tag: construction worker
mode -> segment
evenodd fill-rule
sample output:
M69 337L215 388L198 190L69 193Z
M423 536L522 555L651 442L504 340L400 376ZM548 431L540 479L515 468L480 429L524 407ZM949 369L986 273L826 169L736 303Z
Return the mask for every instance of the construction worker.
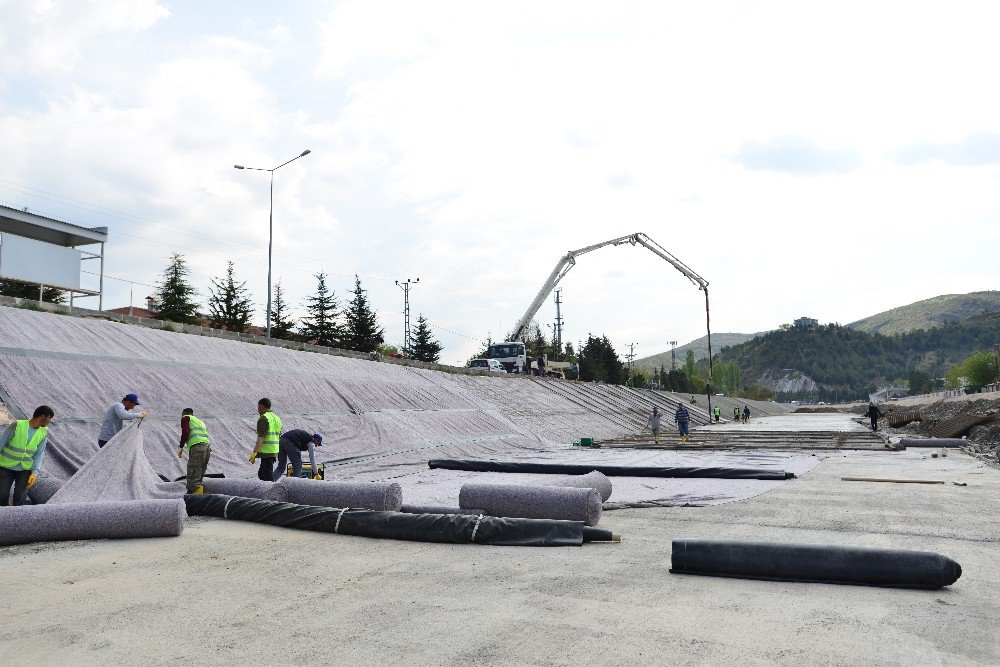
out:
M869 417L872 431L877 433L878 425L878 419L881 417L885 417L885 415L873 402L869 402L866 414Z
M536 360L537 371L537 375L541 377L546 377L545 364L545 359L543 355L539 354Z
M688 410L684 407L683 403L679 402L675 415L674 421L678 425L682 443L687 443L690 416Z
M282 431L282 423L279 417L271 411L271 400L263 397L258 403L257 408L260 416L257 422L256 430L257 434L256 443L252 453L249 458L250 464L254 463L256 459L260 459L258 478L264 481L274 481L273 468L279 449L279 442Z
M145 411L138 413L133 412L134 408L140 405L138 396L134 393L129 393L121 401L111 405L107 411L98 436L98 444L100 449L123 428L124 421L143 419L148 415Z
M715 423L719 423L721 419L721 407L717 405L713 407L714 419Z
M279 440L279 453L273 480L278 481L284 474L287 461L291 461L293 469L291 477L300 477L303 469L301 452L308 451L313 479L319 479L318 471L314 447L322 445L323 437L320 433L311 434L301 429L294 429L282 434Z
M202 482L211 454L210 440L205 423L195 416L192 408L186 408L182 410L180 447L177 458L183 458L184 450L188 452L188 459L186 483L188 493L204 493Z
M658 438L660 425L661 416L658 411L658 407L654 406L651 414L647 419L647 424L651 430L654 436L654 443L658 444L659 442Z
M734 412L734 416L733 418L734 422L739 422L741 418L741 413L739 408L738 405L733 408Z
M18 420L9 426L0 438L3 445L0 449L0 505L7 506L12 486L14 490L12 505L19 506L25 503L27 492L37 481L37 474L41 464L47 443L47 427L55 415L51 407L43 405L36 408L30 420Z
M743 423L748 423L750 419L750 411L748 405L745 405L742 414L742 419Z

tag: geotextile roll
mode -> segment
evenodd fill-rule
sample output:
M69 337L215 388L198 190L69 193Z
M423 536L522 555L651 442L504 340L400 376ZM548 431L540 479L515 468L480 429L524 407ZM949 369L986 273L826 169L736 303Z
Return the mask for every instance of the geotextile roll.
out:
M490 514L480 508L458 508L441 506L407 505L403 504L399 511L404 513L415 514L452 514L469 515Z
M562 487L469 483L460 487L459 506L463 508L482 508L491 516L581 521L590 526L596 526L600 519L602 510L602 500L599 492L594 488Z
M960 438L902 438L899 443L900 446L908 448L911 447L919 448L923 447L930 448L955 448L964 446L968 444L967 440Z
M170 500L144 500L112 502L45 504L0 508L0 546L48 541L95 539L107 539L177 536L182 532L186 515L184 502L180 499Z
M287 488L287 501L291 503L329 507L346 507L385 511L399 511L402 504L402 490L398 483L364 482L341 482L285 477L275 484Z
M185 496L189 515L209 516L262 523L275 526L366 537L428 542L485 544L503 546L579 546L586 541L604 541L612 539L612 533L585 527L582 522L541 520L441 514L414 514L343 508L331 508L217 495L198 495Z
M34 505L39 505L45 503L54 496L56 492L60 490L64 483L62 480L52 478L40 477L32 487L28 489L28 497Z
M219 494L283 502L288 500L288 488L275 483L254 479L212 478L203 478L204 494Z
M607 501L611 496L613 488L610 480L602 473L596 470L592 471L583 475L576 475L568 477L550 480L545 480L544 485L549 486L592 488L596 489L600 494L603 501Z
M555 474L570 475L582 475L596 470L607 476L651 477L664 478L714 478L737 479L780 480L795 478L794 473L784 471L753 468L706 467L614 466L599 464L566 464L494 461L486 460L461 460L440 459L428 461L428 466L432 469L444 469L483 472Z
M692 539L675 539L672 543L672 573L784 581L851 584L891 587L934 589L953 584L961 575L962 569L957 562L943 555L931 552L899 549L805 544Z

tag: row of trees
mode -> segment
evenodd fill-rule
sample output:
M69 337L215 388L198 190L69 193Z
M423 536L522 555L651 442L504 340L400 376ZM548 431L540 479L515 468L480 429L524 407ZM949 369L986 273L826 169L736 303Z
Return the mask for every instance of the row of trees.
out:
M301 341L327 346L366 352L397 353L396 348L385 345L384 329L378 325L377 313L372 307L357 275L350 298L343 308L335 292L327 284L327 275L321 272L315 275L317 282L315 293L304 300L305 317L295 320L280 281L275 283L271 307L271 337L279 339ZM208 313L202 316L196 301L197 291L189 281L190 272L183 257L174 253L157 286L154 316L167 321L196 324L208 323L210 327L246 333L255 310L246 282L237 280L233 262L228 262L225 276L211 278L208 299ZM411 357L424 361L437 361L443 348L434 338L426 319L421 313L409 344Z
M964 386L967 391L974 392L989 384L996 382L1000 379L1000 370L998 370L998 360L996 354L991 351L981 351L973 354L964 359L961 363L951 367L945 375L945 385L949 388L960 388Z

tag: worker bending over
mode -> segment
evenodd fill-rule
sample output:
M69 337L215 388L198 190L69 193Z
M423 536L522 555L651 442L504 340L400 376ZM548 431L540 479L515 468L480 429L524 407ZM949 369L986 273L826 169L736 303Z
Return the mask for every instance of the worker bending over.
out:
M0 440L3 444L0 455L0 505L7 506L12 486L14 491L12 505L19 506L25 503L27 492L36 482L38 473L47 443L47 427L55 414L50 407L43 405L35 409L31 420L19 420L8 426Z
M273 466L279 450L279 441L282 431L282 423L279 417L271 411L271 401L267 398L263 398L258 402L257 409L260 416L257 422L256 430L257 434L256 443L252 453L249 458L250 464L254 463L256 459L260 459L258 478L264 481L274 481L273 472Z
M322 434L311 434L301 429L294 429L282 434L279 440L279 453L273 480L278 481L284 473L287 461L291 461L293 469L292 476L297 477L301 476L303 466L301 452L308 451L313 479L319 479L315 451L315 447L322 445L323 438Z
M658 444L659 440L658 439L661 417L657 406L654 406L652 413L647 419L647 424L651 430L654 436L654 443Z
M143 419L148 415L145 411L138 413L133 412L134 408L140 405L138 396L133 393L129 393L120 401L109 407L101 427L98 438L98 444L100 449L123 428L123 421Z
M682 443L687 443L690 416L688 411L680 401L677 409L675 412L675 417L674 421L678 425Z
M184 450L188 452L188 459L186 483L188 493L203 493L203 479L211 454L210 440L205 423L195 416L192 408L186 408L182 411L180 448L177 458L183 458Z

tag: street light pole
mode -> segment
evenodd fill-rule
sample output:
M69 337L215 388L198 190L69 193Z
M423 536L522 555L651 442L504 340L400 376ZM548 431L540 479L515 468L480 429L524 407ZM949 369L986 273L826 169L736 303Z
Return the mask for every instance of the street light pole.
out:
M256 168L239 165L234 165L234 168L242 170L251 170L266 171L270 172L270 191L269 224L268 263L267 286L266 329L266 337L271 338L271 317L272 295L272 262L273 240L273 194L274 172L278 169L296 160L309 154L311 151L307 149L297 156L273 168Z

